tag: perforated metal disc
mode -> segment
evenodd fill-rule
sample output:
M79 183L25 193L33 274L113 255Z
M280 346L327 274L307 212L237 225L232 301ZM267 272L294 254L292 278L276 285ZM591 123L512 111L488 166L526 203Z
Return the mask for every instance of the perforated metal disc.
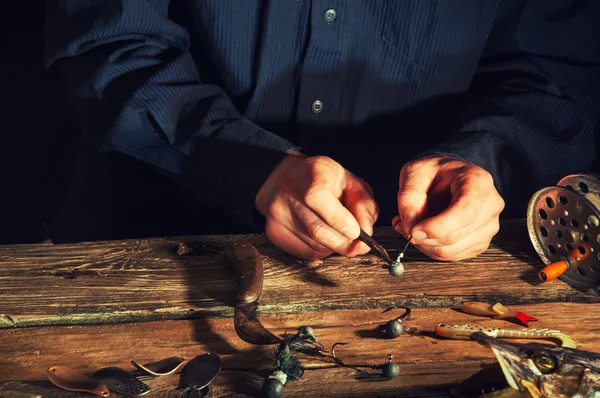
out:
M595 173L587 173L583 174L577 174L569 175L563 178L558 182L557 186L564 187L584 196L598 209L600 209L600 175Z
M571 265L567 271L559 278L574 287L583 288L600 288L600 216L599 207L593 202L589 200L587 195L592 191L592 184L580 187L579 182L583 181L580 174L560 181L566 186L548 187L540 190L532 197L529 204L527 218L528 232L534 247L540 257L545 264L568 259ZM587 182L594 182L593 177L585 176ZM587 191L585 196L582 191L582 187Z

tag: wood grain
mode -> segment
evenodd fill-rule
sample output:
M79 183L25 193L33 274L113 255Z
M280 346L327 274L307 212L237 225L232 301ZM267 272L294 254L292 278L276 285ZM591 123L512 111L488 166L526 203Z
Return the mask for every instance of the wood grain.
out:
M206 352L216 352L223 358L223 372L214 383L214 396L256 396L264 379L273 369L273 346L262 347L249 344L236 337L232 319L224 318L150 322L110 325L63 326L0 329L0 392L30 392L43 391L43 397L70 396L45 382L45 370L52 365L66 365L89 374L102 367L117 366L133 371L130 361L150 362L170 356L181 356L189 359ZM310 325L321 343L329 350L336 341L350 344L336 348L336 353L344 362L374 364L386 362L390 353L401 370L401 376L390 381L382 380L377 371L366 369L357 370L337 367L330 359L303 358L303 364L308 370L303 380L288 384L285 396L322 396L323 388L336 393L330 396L390 396L410 393L414 396L444 396L450 387L477 372L482 365L497 362L491 350L469 341L444 340L432 334L436 323L468 323L510 328L521 328L507 321L473 316L451 309L415 309L404 323L411 331L394 340L384 339L377 332L378 326L399 315L402 310L394 310L384 313L381 308L368 310L344 310L263 316L261 320L267 328L277 334L292 333L301 325ZM596 315L600 309L600 304L546 303L513 307L540 319L532 327L557 329L570 335L581 349L598 350L597 337L600 332L600 320ZM153 388L151 396L170 396L178 382L178 375L147 381Z
M423 387L416 389L404 386L394 380L390 381L342 369L329 368L318 370L308 370L302 380L287 383L284 397L311 397L320 398L324 396L353 397L393 397L404 396L417 398L422 397L451 397L449 390L452 386L445 386L434 388ZM261 390L264 379L268 374L264 372L254 372L223 371L217 377L211 386L208 398L225 397L262 397ZM70 398L93 397L89 394L84 395L58 389L48 382L44 381L37 382L12 382L0 383L0 397L21 398ZM173 390L177 382L177 377L155 379L147 382L152 391L143 397L150 397L181 398L180 392ZM466 373L454 370L448 370L459 378ZM413 375L407 374L403 377L417 376L419 379L426 375L421 374ZM111 397L125 397L115 393L111 393Z
M263 235L183 237L60 245L17 245L0 247L0 329L25 326L95 324L162 320L191 319L209 316L232 316L234 299L237 289L233 268L222 259L221 247L226 242L239 239L248 239L255 243L264 259L265 277L260 310L262 314L287 313L341 309L365 309L404 304L419 308L454 307L465 301L500 301L506 304L522 304L555 301L599 303L600 296L594 292L579 291L560 281L539 285L536 273L543 264L534 251L527 235L524 221L505 222L489 250L475 259L456 263L433 262L410 246L405 256L406 272L400 277L392 277L382 266L382 261L373 254L351 259L339 256L333 256L317 264L302 262L274 248ZM406 241L389 228L382 228L375 231L375 236L394 258ZM182 242L190 248L184 256L176 253Z

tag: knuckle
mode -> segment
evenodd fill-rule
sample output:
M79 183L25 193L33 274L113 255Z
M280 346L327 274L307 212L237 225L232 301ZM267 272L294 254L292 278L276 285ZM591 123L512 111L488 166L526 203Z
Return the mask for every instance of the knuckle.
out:
M282 219L284 214L282 207L277 205L278 204L272 203L267 209L267 218L278 221Z
M317 165L318 165L324 161L324 157L320 156L313 156L306 159L306 164L312 167L314 167Z
M372 214L372 223L375 224L379 218L379 216L380 214L378 209L376 212Z
M478 248L478 254L480 254L486 251L490 248L490 242L483 244Z
M490 186L494 187L494 180L492 174L486 170L478 166L472 166L465 174L466 179L475 183L479 186L483 186L486 187Z
M494 227L493 231L492 236L494 236L498 234L500 230L500 223L498 219L496 219L494 223Z
M307 246L312 250L319 253L320 254L328 251L330 249L328 249L320 243L314 240L310 239L307 243Z
M305 203L311 207L320 203L320 201L322 197L322 193L321 189L317 186L315 185L311 185L306 191L303 198Z
M459 242L462 238L462 237L459 232L453 232L439 239L440 243L444 245L445 246L450 246L455 244Z
M409 175L413 173L423 166L422 162L416 161L412 161L407 163L403 166L401 170L404 174L405 175Z
M276 228L277 230L276 224L269 219L268 218L265 227L265 234L270 241L274 241L273 240L276 235Z
M485 252L489 249L490 244L488 243L483 243L485 244L480 244L476 246L473 250L473 253L471 257L474 257L479 255Z
M451 257L455 254L453 249L447 246L435 246L431 248L431 252L437 259L445 261L449 261Z
M503 198L499 195L497 195L497 215L498 215L504 211L506 204Z
M409 186L406 186L404 190L398 196L398 209L402 216L406 217L407 214L416 211L412 208L414 208L415 204L422 200L422 196L427 194L420 194L415 190Z
M471 222L475 220L479 214L480 209L482 208L482 204L480 198L474 198L471 200L465 201L460 205L459 210L463 218Z
M363 205L368 215L369 214L373 220L374 221L375 221L379 214L379 207L375 200L368 198L370 199L366 199L363 203Z
M322 156L318 155L320 156L313 156L307 159L307 164L311 167L315 169L319 169L325 167L334 167L336 168L340 166L338 163L331 158L326 156Z
M322 242L326 245L331 239L330 234L326 231L324 223L320 220L316 220L307 225L307 229L309 236L318 242Z
M494 184L494 180L492 175L486 170L482 168L478 168L477 172L476 170L476 175L477 179L481 181L481 183L491 186L495 185Z
M344 221L342 217L338 214L332 214L327 220L330 225L335 229L337 230L341 230L344 226Z

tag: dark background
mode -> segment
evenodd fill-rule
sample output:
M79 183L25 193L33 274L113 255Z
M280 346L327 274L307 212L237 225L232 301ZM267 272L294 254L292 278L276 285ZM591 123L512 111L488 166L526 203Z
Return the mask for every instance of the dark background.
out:
M0 201L3 214L0 230L0 244L41 242L47 239L44 223L56 216L66 198L74 164L80 133L79 125L65 101L63 93L54 83L48 80L42 63L43 55L44 2L36 0L32 2L9 2L3 8L0 21L2 42L0 65L0 90L3 100L0 113L1 129L2 188L0 192ZM596 158L594 171L600 172L600 159ZM600 152L600 140L596 140L597 153Z

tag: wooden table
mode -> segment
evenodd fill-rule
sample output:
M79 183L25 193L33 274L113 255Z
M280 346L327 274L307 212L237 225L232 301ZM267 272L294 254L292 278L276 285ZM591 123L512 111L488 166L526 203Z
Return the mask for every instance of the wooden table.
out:
M544 284L538 283L537 272L542 265L528 238L524 220L504 222L490 249L475 259L458 263L433 262L410 246L405 257L406 272L400 277L392 277L373 253L354 259L335 256L318 263L305 263L276 250L263 235L168 238L61 245L43 244L0 247L0 339L0 395L14 397L69 397L82 395L58 389L46 379L45 370L53 365L67 365L88 374L102 367L115 366L133 370L130 360L147 363L171 356L190 358L211 351L222 355L223 369L211 386L211 396L258 396L265 377L274 369L273 346L253 346L238 338L233 328L233 301L238 288L232 268L225 262L218 248L223 242L250 238L264 257L265 279L259 313L263 324L276 334L294 333L300 325L309 325L328 350L334 342L349 342L335 351L345 362L384 363L391 353L402 374L393 380L385 380L374 371L343 368L318 360L306 359L304 379L287 383L285 397L348 396L449 396L449 388L478 371L482 365L497 362L491 351L473 342L438 339L432 332L439 322L453 323L466 322L502 327L520 327L506 321L472 316L456 310L465 301L501 302L539 318L534 327L558 329L572 336L580 348L599 352L600 300L598 292L577 290L559 280ZM412 316L403 323L417 332L391 340L377 338L376 327L401 313L400 309L382 313L386 308L400 305L413 307ZM178 374L146 381L153 390L147 396L177 396ZM389 228L377 229L374 235L394 257L406 242ZM197 250L184 256L174 253L181 242Z

